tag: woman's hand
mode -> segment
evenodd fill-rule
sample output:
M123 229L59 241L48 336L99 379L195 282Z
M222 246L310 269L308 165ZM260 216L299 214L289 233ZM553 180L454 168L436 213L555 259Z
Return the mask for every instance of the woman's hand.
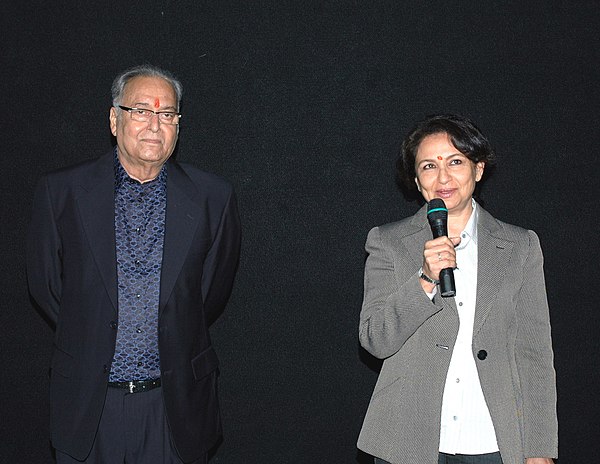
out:
M456 252L454 247L460 243L460 237L451 237L443 236L426 242L423 251L423 273L428 277L434 280L439 280L439 275L441 270L447 268L456 268ZM421 285L426 292L431 293L436 286L421 279Z

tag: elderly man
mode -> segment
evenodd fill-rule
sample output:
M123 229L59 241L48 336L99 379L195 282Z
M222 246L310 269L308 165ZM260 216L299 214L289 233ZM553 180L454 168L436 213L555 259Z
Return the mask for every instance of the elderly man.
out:
M240 242L240 225L234 194L229 183L193 167L170 159L178 139L182 86L170 73L151 66L140 66L125 71L113 82L109 125L118 145L103 157L51 173L40 181L35 196L27 250L27 268L30 293L42 312L56 325L50 380L52 440L58 463L206 463L208 451L220 437L221 427L216 387L218 361L208 333L209 324L222 310L228 300L237 266Z

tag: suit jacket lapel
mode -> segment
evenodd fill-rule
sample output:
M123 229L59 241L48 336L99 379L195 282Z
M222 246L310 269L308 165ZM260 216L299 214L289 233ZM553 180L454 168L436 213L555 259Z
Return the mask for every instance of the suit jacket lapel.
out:
M477 288L476 307L473 336L477 335L490 312L507 270L514 243L503 237L499 223L483 208L479 207L478 238L478 267Z
M91 165L89 170L84 172L80 180L76 200L82 221L95 262L98 268L104 285L116 312L118 307L118 299L114 220L114 151L98 159L96 163Z
M167 200L163 257L161 274L160 303L159 307L161 311L168 300L187 255L198 226L200 219L194 199L198 192L194 184L177 163L169 160L167 176Z
M414 228L412 233L408 232L402 239L404 245L409 254L416 264L421 265L423 261L423 247L425 242L432 239L432 234L427 220L426 213L427 204L425 205L414 215L411 221L411 226Z

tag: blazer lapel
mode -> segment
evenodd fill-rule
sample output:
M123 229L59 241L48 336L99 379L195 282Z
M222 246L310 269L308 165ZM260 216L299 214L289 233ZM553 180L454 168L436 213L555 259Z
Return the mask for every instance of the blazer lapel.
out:
M411 232L410 229L401 239L401 243L417 266L421 266L423 263L423 245L427 240L431 240L431 231L427 222L427 218L425 214L425 207L423 207L414 215L410 225L414 228Z
M95 262L99 270L102 280L115 310L117 313L118 303L114 218L114 151L98 159L97 163L93 164L90 170L85 172L80 181L79 189L76 200L82 221Z
M486 211L479 206L478 241L478 267L477 286L476 309L473 333L474 337L481 328L491 310L507 270L514 243L502 237L499 223Z
M427 206L425 205L414 215L411 221L412 231L408 231L402 238L402 242L408 253L418 266L421 266L423 259L423 247L425 242L432 239L432 234L427 220L426 213Z
M194 184L177 163L170 161L168 165L167 180L167 200L163 257L161 275L159 311L163 309L168 300L189 250L200 220L198 209L194 200L198 192Z

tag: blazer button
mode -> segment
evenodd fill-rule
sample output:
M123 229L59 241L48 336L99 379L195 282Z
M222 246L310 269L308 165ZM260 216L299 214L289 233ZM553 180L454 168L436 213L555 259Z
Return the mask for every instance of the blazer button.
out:
M479 350L477 354L478 359L483 360L485 360L487 356L487 352L484 350Z
M112 321L110 322L110 326L112 329L116 329L117 327L117 323L116 321Z
M106 373L108 372L108 367L105 363L105 365L103 365L103 372Z

